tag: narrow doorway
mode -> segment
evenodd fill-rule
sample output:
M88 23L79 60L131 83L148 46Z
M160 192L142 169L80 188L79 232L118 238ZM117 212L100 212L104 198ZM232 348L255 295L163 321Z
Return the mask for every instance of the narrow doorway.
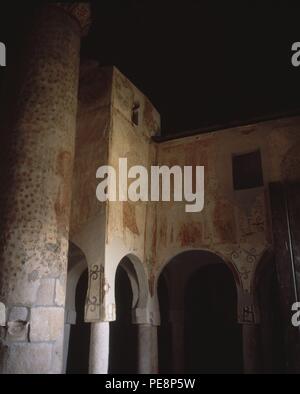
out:
M131 285L127 273L120 262L116 274L115 287L116 309L116 321L110 323L110 340L109 373L114 374L133 374L137 373L137 326L132 323L132 300L133 298Z
M159 357L159 373L243 373L243 356L242 327L238 324L237 313L237 290L234 275L221 258L213 253L206 251L188 251L175 256L164 268L158 280L158 294L160 309L161 325L158 331Z
M87 374L89 367L89 357L90 335L90 323L85 323L84 318L85 301L87 292L88 282L88 270L86 269L81 276L76 287L75 303L76 311L76 324L71 326L67 364L66 374Z

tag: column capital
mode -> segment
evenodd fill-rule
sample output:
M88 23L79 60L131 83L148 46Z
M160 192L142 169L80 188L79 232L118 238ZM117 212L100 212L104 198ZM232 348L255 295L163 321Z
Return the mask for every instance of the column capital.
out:
M88 2L54 2L56 3L52 3L52 5L62 9L72 17L79 23L82 33L83 36L87 35L92 22L91 14L91 10L90 3Z

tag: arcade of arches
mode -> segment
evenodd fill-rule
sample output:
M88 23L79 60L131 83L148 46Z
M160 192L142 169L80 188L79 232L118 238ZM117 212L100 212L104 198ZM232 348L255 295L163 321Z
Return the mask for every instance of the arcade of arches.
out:
M169 139L161 137L160 115L148 98L115 67L100 67L97 62L80 59L80 43L91 22L90 3L42 3L34 25L20 75L4 88L5 104L1 109L0 184L0 373L235 373L300 373L300 351L299 330L291 324L291 306L299 299L300 257L300 199L300 116L292 116L214 131L201 132ZM205 166L205 203L202 212L186 212L182 201L97 201L97 169L104 164L118 168L118 158L127 158L130 167L137 165L149 168L153 165Z
M135 309L138 304L139 286L133 265L128 257L123 258L117 268L115 284L116 288L116 320L110 323L110 334L107 338L108 363L106 372L123 374L150 373L227 373L231 374L250 373L278 373L285 370L284 359L284 331L280 321L279 291L275 265L272 257L268 259L257 279L257 298L263 317L259 326L244 326L238 322L238 308L239 286L231 269L218 255L207 251L192 250L181 253L170 260L159 275L157 286L158 306L160 317L160 325L152 327L152 332L148 338L150 328L135 321ZM71 285L68 289L70 307L76 310L77 318L70 327L66 325L68 335L66 341L66 373L89 373L90 323L84 323L84 308L88 285L88 272L83 254L80 261L81 269L77 270L77 279L74 283L74 273L69 272ZM250 341L256 340L255 348L249 341L249 331L251 336ZM147 346L142 342L148 339L151 346ZM70 254L70 262L75 258Z

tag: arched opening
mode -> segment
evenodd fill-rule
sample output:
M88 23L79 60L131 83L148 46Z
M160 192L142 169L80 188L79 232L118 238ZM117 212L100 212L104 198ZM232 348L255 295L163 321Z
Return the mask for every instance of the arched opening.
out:
M75 302L76 312L76 324L71 325L69 344L69 348L67 366L67 374L87 374L89 365L89 355L90 333L90 323L85 323L84 318L85 300L87 291L88 277L88 270L86 270L81 276L78 282L76 290Z
M67 374L87 374L89 367L89 354L90 332L90 324L84 322L85 310L85 304L88 287L88 270L86 260L84 254L77 246L70 242L69 248L67 286L66 298L65 315L64 352L64 369Z
M284 342L284 334L283 319L281 313L279 297L279 287L275 262L273 256L270 256L266 264L263 264L259 272L256 285L256 289L260 313L260 341L261 349L260 353L261 363L260 361L261 372L266 373L284 373L286 368L285 362L286 358Z
M214 264L205 266L194 273L187 283L185 298L185 363L186 371L194 373L241 373L243 368L242 353L242 338L241 328L237 322L237 305L235 284L230 271L224 264Z
M235 280L232 272L220 257L212 253L204 251L187 251L173 258L163 270L158 281L158 293L161 317L161 326L159 330L159 356L159 372L176 373L241 373L243 369L242 336L242 328L237 322L237 292ZM169 345L164 341L169 337Z
M137 373L137 325L132 324L132 311L135 301L135 296L132 289L133 283L137 284L137 280L132 262L126 256L119 264L116 272L115 283L116 317L116 321L110 323L110 336L109 369L109 373L114 374L133 374Z

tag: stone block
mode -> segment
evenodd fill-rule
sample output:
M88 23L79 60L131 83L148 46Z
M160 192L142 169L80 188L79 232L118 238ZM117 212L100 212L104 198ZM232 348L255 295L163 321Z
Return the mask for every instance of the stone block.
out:
M39 286L39 280L33 281L29 283L29 279L27 277L23 277L25 278L18 280L18 284L13 281L11 283L11 287L12 285L14 289L11 293L10 300L10 304L12 305L16 304L17 306L21 301L23 305L34 305L36 304L37 294Z
M36 304L39 305L53 305L54 303L55 280L55 279L48 278L46 279L41 279L40 281L40 285L37 293L37 297Z
M57 341L53 344L52 355L52 373L55 374L61 374L63 369L64 345L64 330L62 330L60 335L57 339Z
M56 280L55 289L55 304L58 306L64 306L65 302L65 290L61 283L62 282L58 279Z
M27 322L29 319L29 312L28 308L24 307L12 307L9 313L8 320L12 322L13 321L22 321Z
M6 340L10 342L24 342L28 341L28 327L29 323L24 321L11 321L7 323L7 325Z
M64 327L64 309L57 307L37 307L31 309L31 318L30 335L29 337L31 342L37 342L56 341Z
M18 343L11 346L2 349L1 359L6 361L1 366L1 371L6 374L29 374L33 373L38 374L46 374L51 372L51 353L53 346L52 344L40 344Z

